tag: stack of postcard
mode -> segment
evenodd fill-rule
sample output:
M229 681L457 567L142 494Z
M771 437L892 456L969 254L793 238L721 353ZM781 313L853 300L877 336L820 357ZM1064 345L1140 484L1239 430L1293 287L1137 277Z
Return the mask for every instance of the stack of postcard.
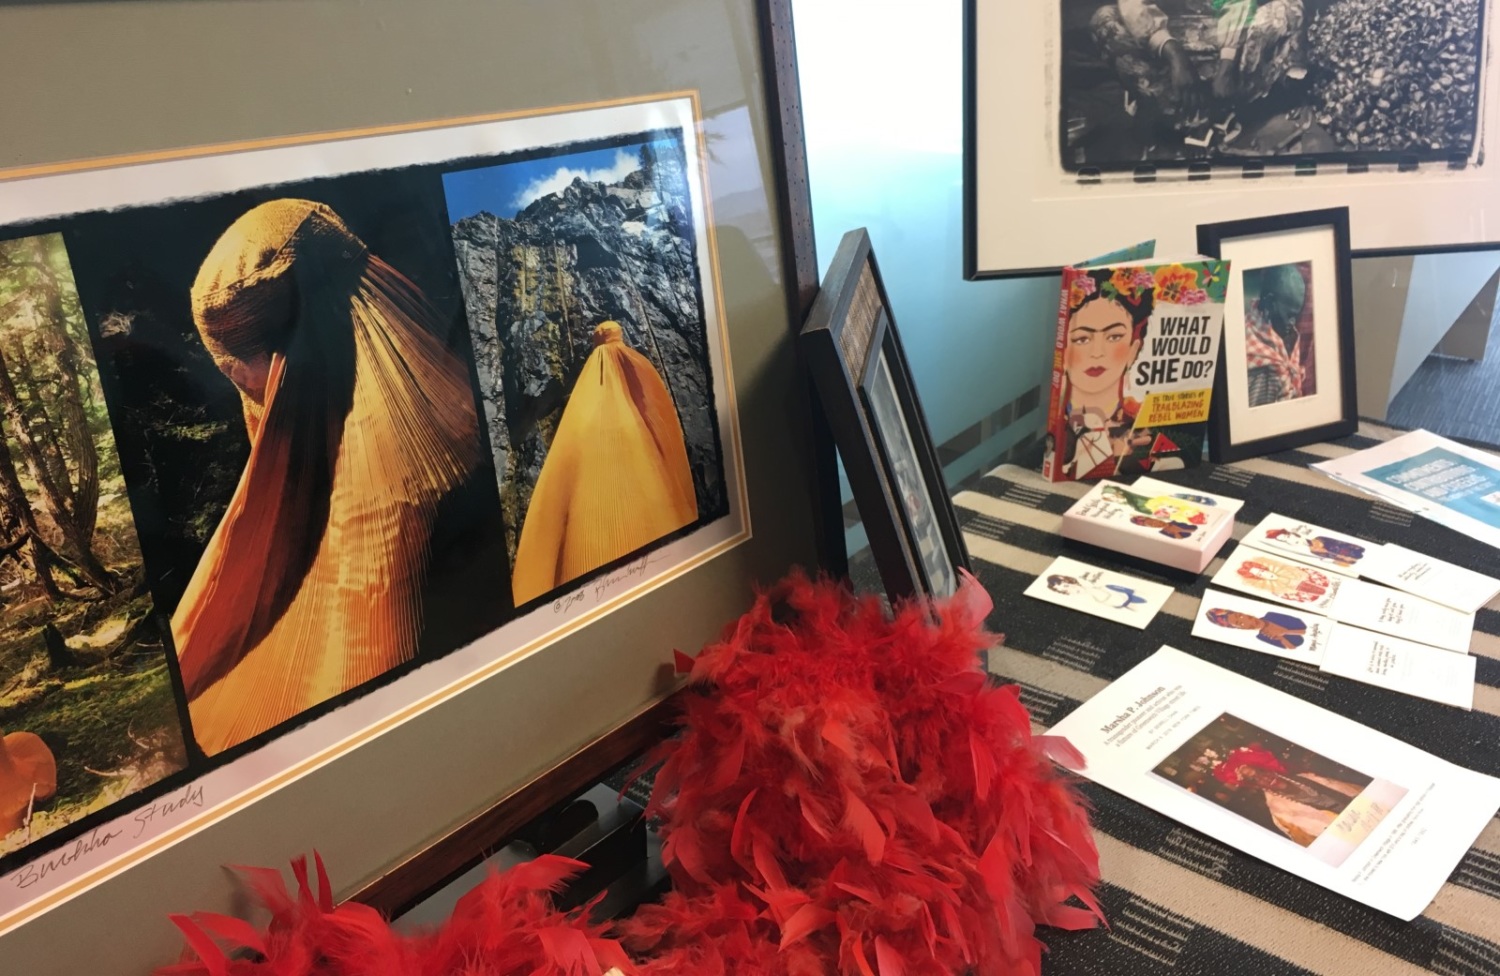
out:
M1239 548L1214 577L1213 583L1261 599L1249 599L1210 589L1204 596L1193 632L1195 636L1302 661L1331 674L1468 709L1472 707L1477 661L1468 654L1477 610L1500 593L1499 580L1396 545L1383 545L1272 513L1245 535Z
M1345 576L1361 577L1463 612L1477 611L1500 593L1500 580L1392 543L1380 544L1272 513L1247 533L1241 543L1272 554L1289 556L1301 562Z
M1192 572L1201 572L1233 534L1235 500L1191 493L1172 485L1142 477L1129 487L1109 481L1100 482L1063 515L1061 536Z
M1500 780L1458 767L1382 733L1169 647L1164 647L1055 725L1050 734L1067 738L1085 760L1077 773L1266 862L1401 919L1411 920L1424 910L1500 806Z

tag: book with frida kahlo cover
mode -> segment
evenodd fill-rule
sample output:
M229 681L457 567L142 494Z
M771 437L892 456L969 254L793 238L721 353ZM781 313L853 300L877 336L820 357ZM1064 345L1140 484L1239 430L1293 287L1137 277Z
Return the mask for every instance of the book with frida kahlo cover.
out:
M1201 459L1223 321L1229 262L1198 257L1186 261L1113 263L1064 268L1043 472L1052 481L1124 477L1198 465Z

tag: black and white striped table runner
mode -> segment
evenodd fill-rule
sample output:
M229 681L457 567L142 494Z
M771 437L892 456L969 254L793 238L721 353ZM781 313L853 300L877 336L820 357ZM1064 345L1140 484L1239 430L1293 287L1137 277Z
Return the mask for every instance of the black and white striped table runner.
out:
M1166 643L1387 733L1458 764L1500 776L1500 599L1479 612L1472 651L1478 658L1475 710L1471 713L1323 674L1313 667L1194 638L1190 632L1199 601L1222 556L1196 577L1068 543L1059 536L1062 513L1090 486L1047 483L1036 472L1007 464L954 497L975 572L996 600L990 626L1007 636L1003 646L991 651L990 667L1001 679L1017 683L1037 725L1049 726ZM1101 895L1111 927L1086 933L1045 932L1047 976L1345 974L1392 976L1425 972L1500 975L1500 822L1492 821L1426 912L1412 923L1401 922L1266 864L1089 783L1104 882ZM1355 437L1248 461L1163 474L1163 480L1247 500L1237 519L1235 539L1272 511L1379 542L1395 542L1500 577L1500 551L1344 487L1307 467L1399 435L1400 431L1366 422ZM1144 632L1023 597L1022 590L1058 555L1066 553L1092 563L1172 585L1178 590Z

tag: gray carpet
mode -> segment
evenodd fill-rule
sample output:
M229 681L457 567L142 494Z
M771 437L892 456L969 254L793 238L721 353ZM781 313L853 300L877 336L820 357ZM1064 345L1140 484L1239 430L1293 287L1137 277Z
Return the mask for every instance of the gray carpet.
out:
M1429 356L1390 404L1387 420L1390 424L1407 429L1423 428L1445 436L1462 439L1500 448L1500 303L1496 303L1496 313L1491 323L1489 353L1483 360L1473 361L1435 355Z

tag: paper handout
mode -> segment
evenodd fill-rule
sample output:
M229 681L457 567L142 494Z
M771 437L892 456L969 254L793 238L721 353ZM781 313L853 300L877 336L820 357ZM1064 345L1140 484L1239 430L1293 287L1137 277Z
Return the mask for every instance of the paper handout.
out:
M1050 734L1066 737L1087 761L1082 776L1281 869L1408 921L1423 911L1500 805L1500 780L1458 767L1386 735L1170 647L1164 647L1054 726Z
M1500 457L1458 443L1421 429L1371 448L1311 466L1344 483L1496 547L1500 547Z

